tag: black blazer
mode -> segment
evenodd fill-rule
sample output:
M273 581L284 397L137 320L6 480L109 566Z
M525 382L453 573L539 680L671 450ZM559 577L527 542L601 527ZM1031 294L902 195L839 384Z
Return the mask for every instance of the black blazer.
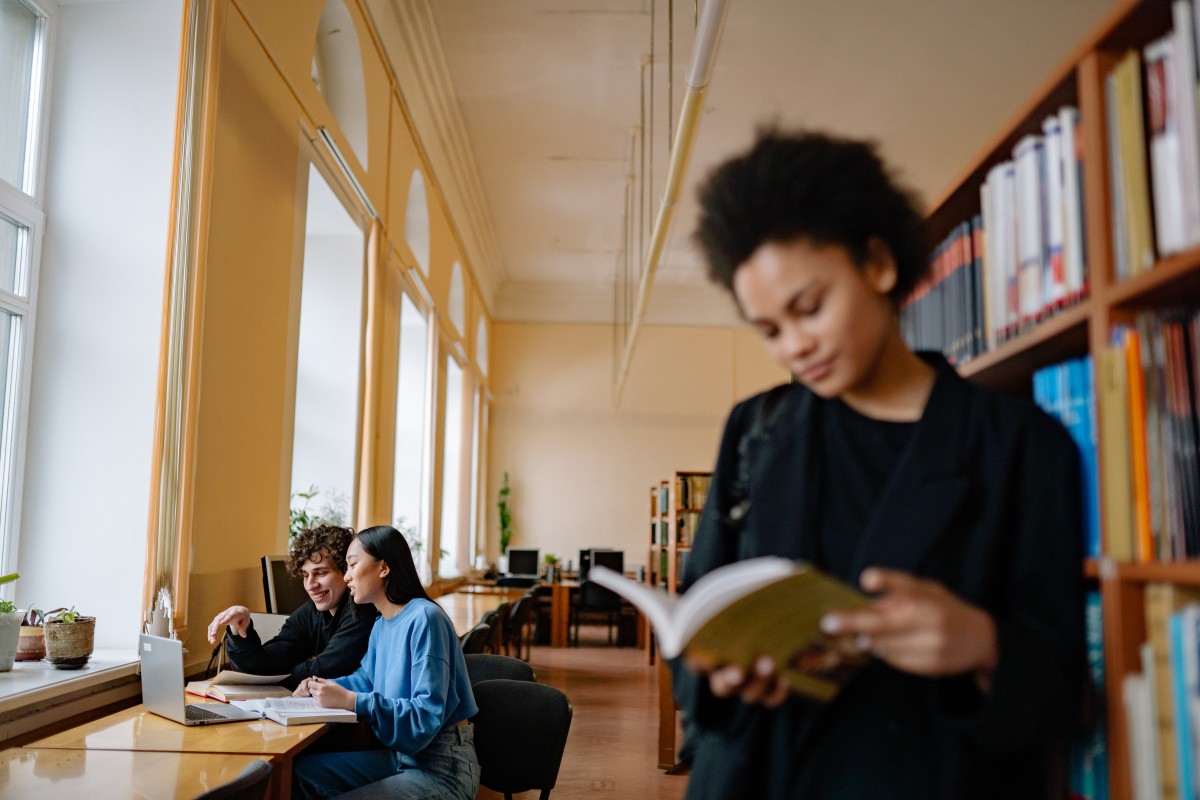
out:
M988 611L996 624L1000 656L990 696L981 695L970 675L923 679L873 661L828 705L792 698L776 711L712 697L704 682L674 664L676 696L685 713L694 760L688 798L920 798L1039 798L1047 773L1042 760L1048 745L1073 728L1084 686L1083 541L1079 451L1060 425L1027 401L995 394L962 380L939 356L922 354L938 371L926 409L869 523L854 572L873 565L898 569L940 582L959 597ZM745 441L764 394L736 406L727 422L708 500L684 576L685 587L721 564L765 554L816 561L818 505L813 478L818 467L810 445L827 403L798 385L772 390L784 395L775 420L757 440ZM730 522L740 443L747 452L749 509L740 525Z

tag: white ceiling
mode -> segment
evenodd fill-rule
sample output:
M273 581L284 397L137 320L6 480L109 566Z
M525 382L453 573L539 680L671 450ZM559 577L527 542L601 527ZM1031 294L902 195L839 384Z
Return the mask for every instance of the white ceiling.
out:
M630 171L631 138L643 120L643 61L649 61L654 14L654 192L660 192L666 163L667 0L365 0L377 27L489 308L497 319L612 322L614 272L621 260L625 190ZM703 269L689 241L695 217L695 181L714 165L750 143L756 126L774 120L878 140L884 155L927 201L938 196L1120 0L731 0L682 198L651 299L648 322L706 324L730 321L729 304L703 279ZM691 57L694 0L674 0L674 117Z

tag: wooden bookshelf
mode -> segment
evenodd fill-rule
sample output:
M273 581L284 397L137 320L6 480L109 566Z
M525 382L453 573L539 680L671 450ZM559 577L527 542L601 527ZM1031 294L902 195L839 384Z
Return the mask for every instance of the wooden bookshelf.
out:
M1040 132L1041 119L1064 103L1078 107L1083 137L1083 213L1088 277L1086 296L960 367L960 372L969 379L1002 391L1029 394L1034 371L1068 359L1097 353L1107 345L1113 324L1131 322L1138 311L1200 306L1200 246L1159 260L1148 270L1121 281L1116 278L1112 224L1112 206L1105 78L1129 49L1142 50L1149 42L1168 33L1173 26L1170 0L1129 0L1120 4L983 149L932 207L928 217L931 240L942 241L963 221L980 212L979 191L991 166L1011 157L1014 144L1024 135ZM1121 563L1102 557L1083 564L1084 579L1100 590L1103 622L1109 792L1114 800L1132 799L1130 752L1122 693L1123 678L1141 670L1139 647L1147 637L1145 607L1146 586L1158 582L1200 588L1200 561ZM1101 446L1097 455L1101 477L1101 522L1105 520L1107 502L1103 493L1104 451Z
M676 471L667 479L650 488L650 536L648 568L646 575L647 585L675 594L681 582L683 570L707 495L711 473L706 471ZM658 767L669 771L675 769L677 748L676 733L678 712L673 699L670 673L660 659L657 668L659 683L659 720L657 752ZM652 632L645 626L649 640L646 648L649 664L655 664L657 656Z

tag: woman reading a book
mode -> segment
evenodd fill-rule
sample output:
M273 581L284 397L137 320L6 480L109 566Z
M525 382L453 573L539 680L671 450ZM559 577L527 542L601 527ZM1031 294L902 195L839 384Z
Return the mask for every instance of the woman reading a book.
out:
M294 767L293 796L307 798L325 798L360 789L353 797L414 797L451 800L473 800L478 790L480 770L473 743L473 726L466 721L477 712L462 652L451 620L429 598L421 584L409 548L402 534L391 526L377 526L358 532L347 550L346 584L356 604L373 604L381 615L373 628L363 664L351 675L333 680L310 678L301 683L295 695L314 697L322 707L354 710L360 720L366 720L385 749L317 754L297 758Z
M676 695L688 722L692 767L688 798L878 798L922 800L1041 797L1050 771L1043 757L1075 724L1084 673L1080 456L1065 430L1029 402L993 393L964 381L939 354L912 352L900 334L898 308L926 273L930 257L917 204L893 179L870 145L821 135L767 130L748 152L721 165L702 186L698 238L713 278L731 292L742 316L759 331L771 356L796 380L734 407L724 432L706 509L684 574L684 588L719 566L766 554L804 560L868 592L870 607L823 616L820 627L871 658L829 702L816 702L791 691L775 663L765 657L750 665L674 664Z

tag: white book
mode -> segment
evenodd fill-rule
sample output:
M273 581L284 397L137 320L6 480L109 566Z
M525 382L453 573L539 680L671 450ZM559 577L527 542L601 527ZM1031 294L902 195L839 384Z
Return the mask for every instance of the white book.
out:
M1126 724L1130 752L1129 756L1132 769L1132 792L1134 800L1159 800L1158 781L1158 757L1152 746L1154 723L1151 696L1145 676L1141 673L1132 673L1125 676L1122 682L1122 698L1125 710Z
M1018 278L1018 298L1020 323L1024 325L1034 320L1043 307L1043 294L1042 290L1045 248L1045 233L1043 223L1044 142L1042 136L1030 134L1020 139L1014 150L1016 193L1016 225L1019 269Z
M1174 47L1174 81L1179 135L1180 175L1181 180L1184 224L1184 242L1187 247L1200 243L1200 115L1200 104L1197 97L1197 59L1194 14L1190 0L1177 0L1172 4Z
M1082 149L1079 145L1079 110L1072 106L1064 106L1058 111L1062 141L1064 227L1064 272L1068 297L1077 297L1083 290L1086 279L1086 256L1083 205L1083 174Z
M1067 295L1064 259L1065 226L1064 221L1064 194L1065 168L1063 156L1064 147L1059 118L1055 115L1046 118L1042 124L1045 153L1044 196L1043 221L1045 228L1045 253L1043 265L1043 307L1051 308L1062 303Z
M321 707L313 697L282 697L241 700L234 700L232 704L283 725L335 722L357 722L357 715L354 711Z
M1183 251L1185 244L1184 218L1180 142L1177 115L1173 49L1174 41L1170 35L1150 42L1144 49L1146 88L1146 100L1151 170L1151 183L1156 247L1159 252L1166 255Z

